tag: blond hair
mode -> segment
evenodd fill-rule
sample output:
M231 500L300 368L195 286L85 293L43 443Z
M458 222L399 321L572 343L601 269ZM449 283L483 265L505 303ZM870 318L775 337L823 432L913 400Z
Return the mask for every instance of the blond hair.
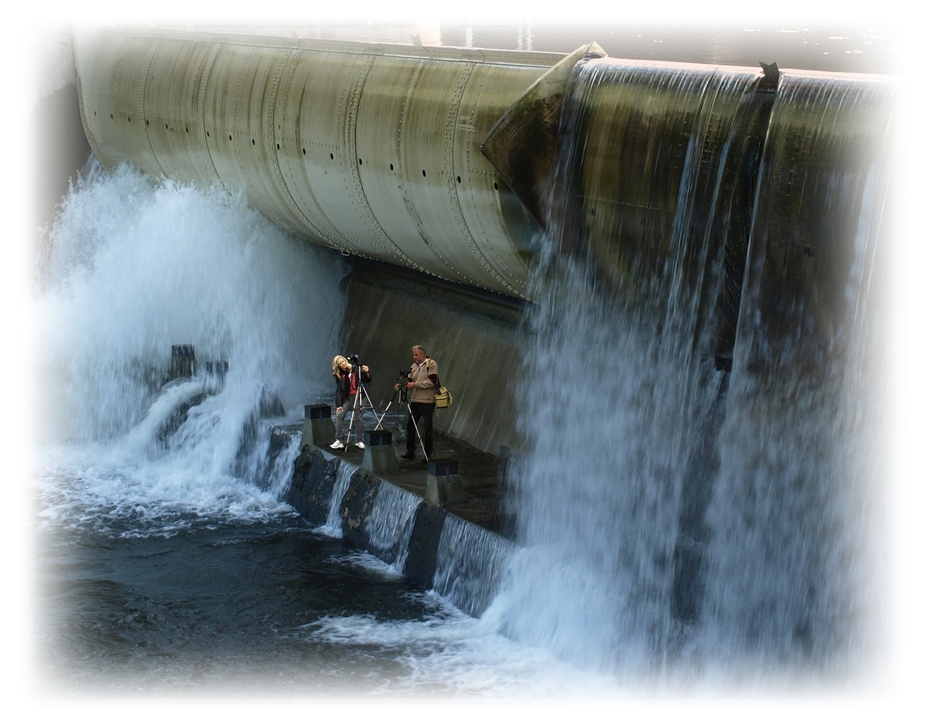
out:
M347 364L348 372L351 366L345 357L341 355L338 355L333 358L332 366L332 370L333 376L343 379L343 374L339 366L341 361Z

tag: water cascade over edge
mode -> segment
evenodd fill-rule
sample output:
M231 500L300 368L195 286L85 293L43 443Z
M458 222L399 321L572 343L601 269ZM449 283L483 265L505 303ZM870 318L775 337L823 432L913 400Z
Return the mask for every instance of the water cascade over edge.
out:
M517 380L528 449L516 469L512 507L518 512L520 548L490 613L513 638L546 648L581 666L655 684L689 679L761 686L822 680L856 670L871 651L875 507L868 485L879 464L873 452L885 434L882 396L868 388L884 339L878 320L874 259L890 175L881 158L888 132L892 88L862 81L784 77L771 115L758 79L743 72L590 59L577 65L564 103L557 170L524 367ZM742 292L738 328L729 337L730 288Z
M247 208L245 201L218 190L205 190L151 179L124 165L110 175L91 161L78 185L64 201L42 260L42 284L36 306L42 429L38 439L60 450L45 460L85 454L94 457L99 498L119 499L152 509L209 506L278 509L298 449L292 448L272 460L267 453L271 434L270 417L278 424L300 419L304 400L329 393L324 371L338 342L344 299L338 283L344 272L336 255L302 244ZM199 367L196 375L168 383L172 345L192 344ZM209 361L228 363L221 377L205 373ZM243 482L264 488L244 492ZM120 482L118 471L134 471Z

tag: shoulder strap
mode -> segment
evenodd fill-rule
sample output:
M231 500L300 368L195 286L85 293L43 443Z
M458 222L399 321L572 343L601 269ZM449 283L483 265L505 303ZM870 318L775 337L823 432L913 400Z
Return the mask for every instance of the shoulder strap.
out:
M429 371L432 365L431 363L435 364L431 358L427 358L425 365ZM435 386L438 392L441 385L439 379L439 375L437 375L437 382Z

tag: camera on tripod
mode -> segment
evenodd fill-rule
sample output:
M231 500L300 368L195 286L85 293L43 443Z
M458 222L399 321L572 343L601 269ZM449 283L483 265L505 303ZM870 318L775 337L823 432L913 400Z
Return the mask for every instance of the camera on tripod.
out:
M400 393L400 402L403 403L407 402L407 385L409 381L410 369L399 369L397 377L395 378L398 384L395 387L396 393Z
M353 366L359 366L359 356L355 353L350 355L346 358L349 363Z

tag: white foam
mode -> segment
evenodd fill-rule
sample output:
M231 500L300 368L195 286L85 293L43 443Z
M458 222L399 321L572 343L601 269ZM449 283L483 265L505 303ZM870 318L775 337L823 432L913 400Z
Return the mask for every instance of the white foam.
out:
M547 650L521 645L498 633L492 619L481 620L466 616L432 592L424 595L430 612L418 621L388 621L367 615L327 616L300 629L305 639L347 646L371 646L392 652L392 658L403 668L403 675L387 677L378 693L396 695L452 691L454 696L509 697L613 695L616 684L612 679L591 675L557 659Z
M216 189L205 191L169 182L157 183L124 166L111 175L98 170L65 200L60 216L45 242L43 291L37 303L38 378L44 401L41 418L45 439L109 439L141 420L169 365L172 344L193 344L199 361L228 360L226 386L236 393L225 408L231 411L243 396L254 397L267 384L279 393L286 410L297 411L308 395L329 393L325 372L337 339L344 300L338 284L344 270L336 254L292 238L246 206L245 200Z
M371 573L384 580L395 581L400 580L404 574L396 566L386 562L367 552L355 551L339 556L332 557L333 561Z
M303 403L329 392L328 363L337 341L344 300L338 284L344 270L338 256L287 235L247 207L244 198L170 182L156 182L125 166L110 174L91 164L80 183L65 200L55 226L47 233L36 319L38 381L42 448L35 466L45 495L44 519L84 524L98 514L102 526L124 515L141 522L134 532L182 528L198 513L242 519L292 513L278 500L285 483L265 459L269 446L269 426L259 424L267 398L279 398L289 422L301 417ZM198 362L226 360L229 368L220 383L203 375L165 385L174 344L193 344ZM266 472L272 491L260 490L256 477ZM293 459L292 445L281 454L282 464Z

